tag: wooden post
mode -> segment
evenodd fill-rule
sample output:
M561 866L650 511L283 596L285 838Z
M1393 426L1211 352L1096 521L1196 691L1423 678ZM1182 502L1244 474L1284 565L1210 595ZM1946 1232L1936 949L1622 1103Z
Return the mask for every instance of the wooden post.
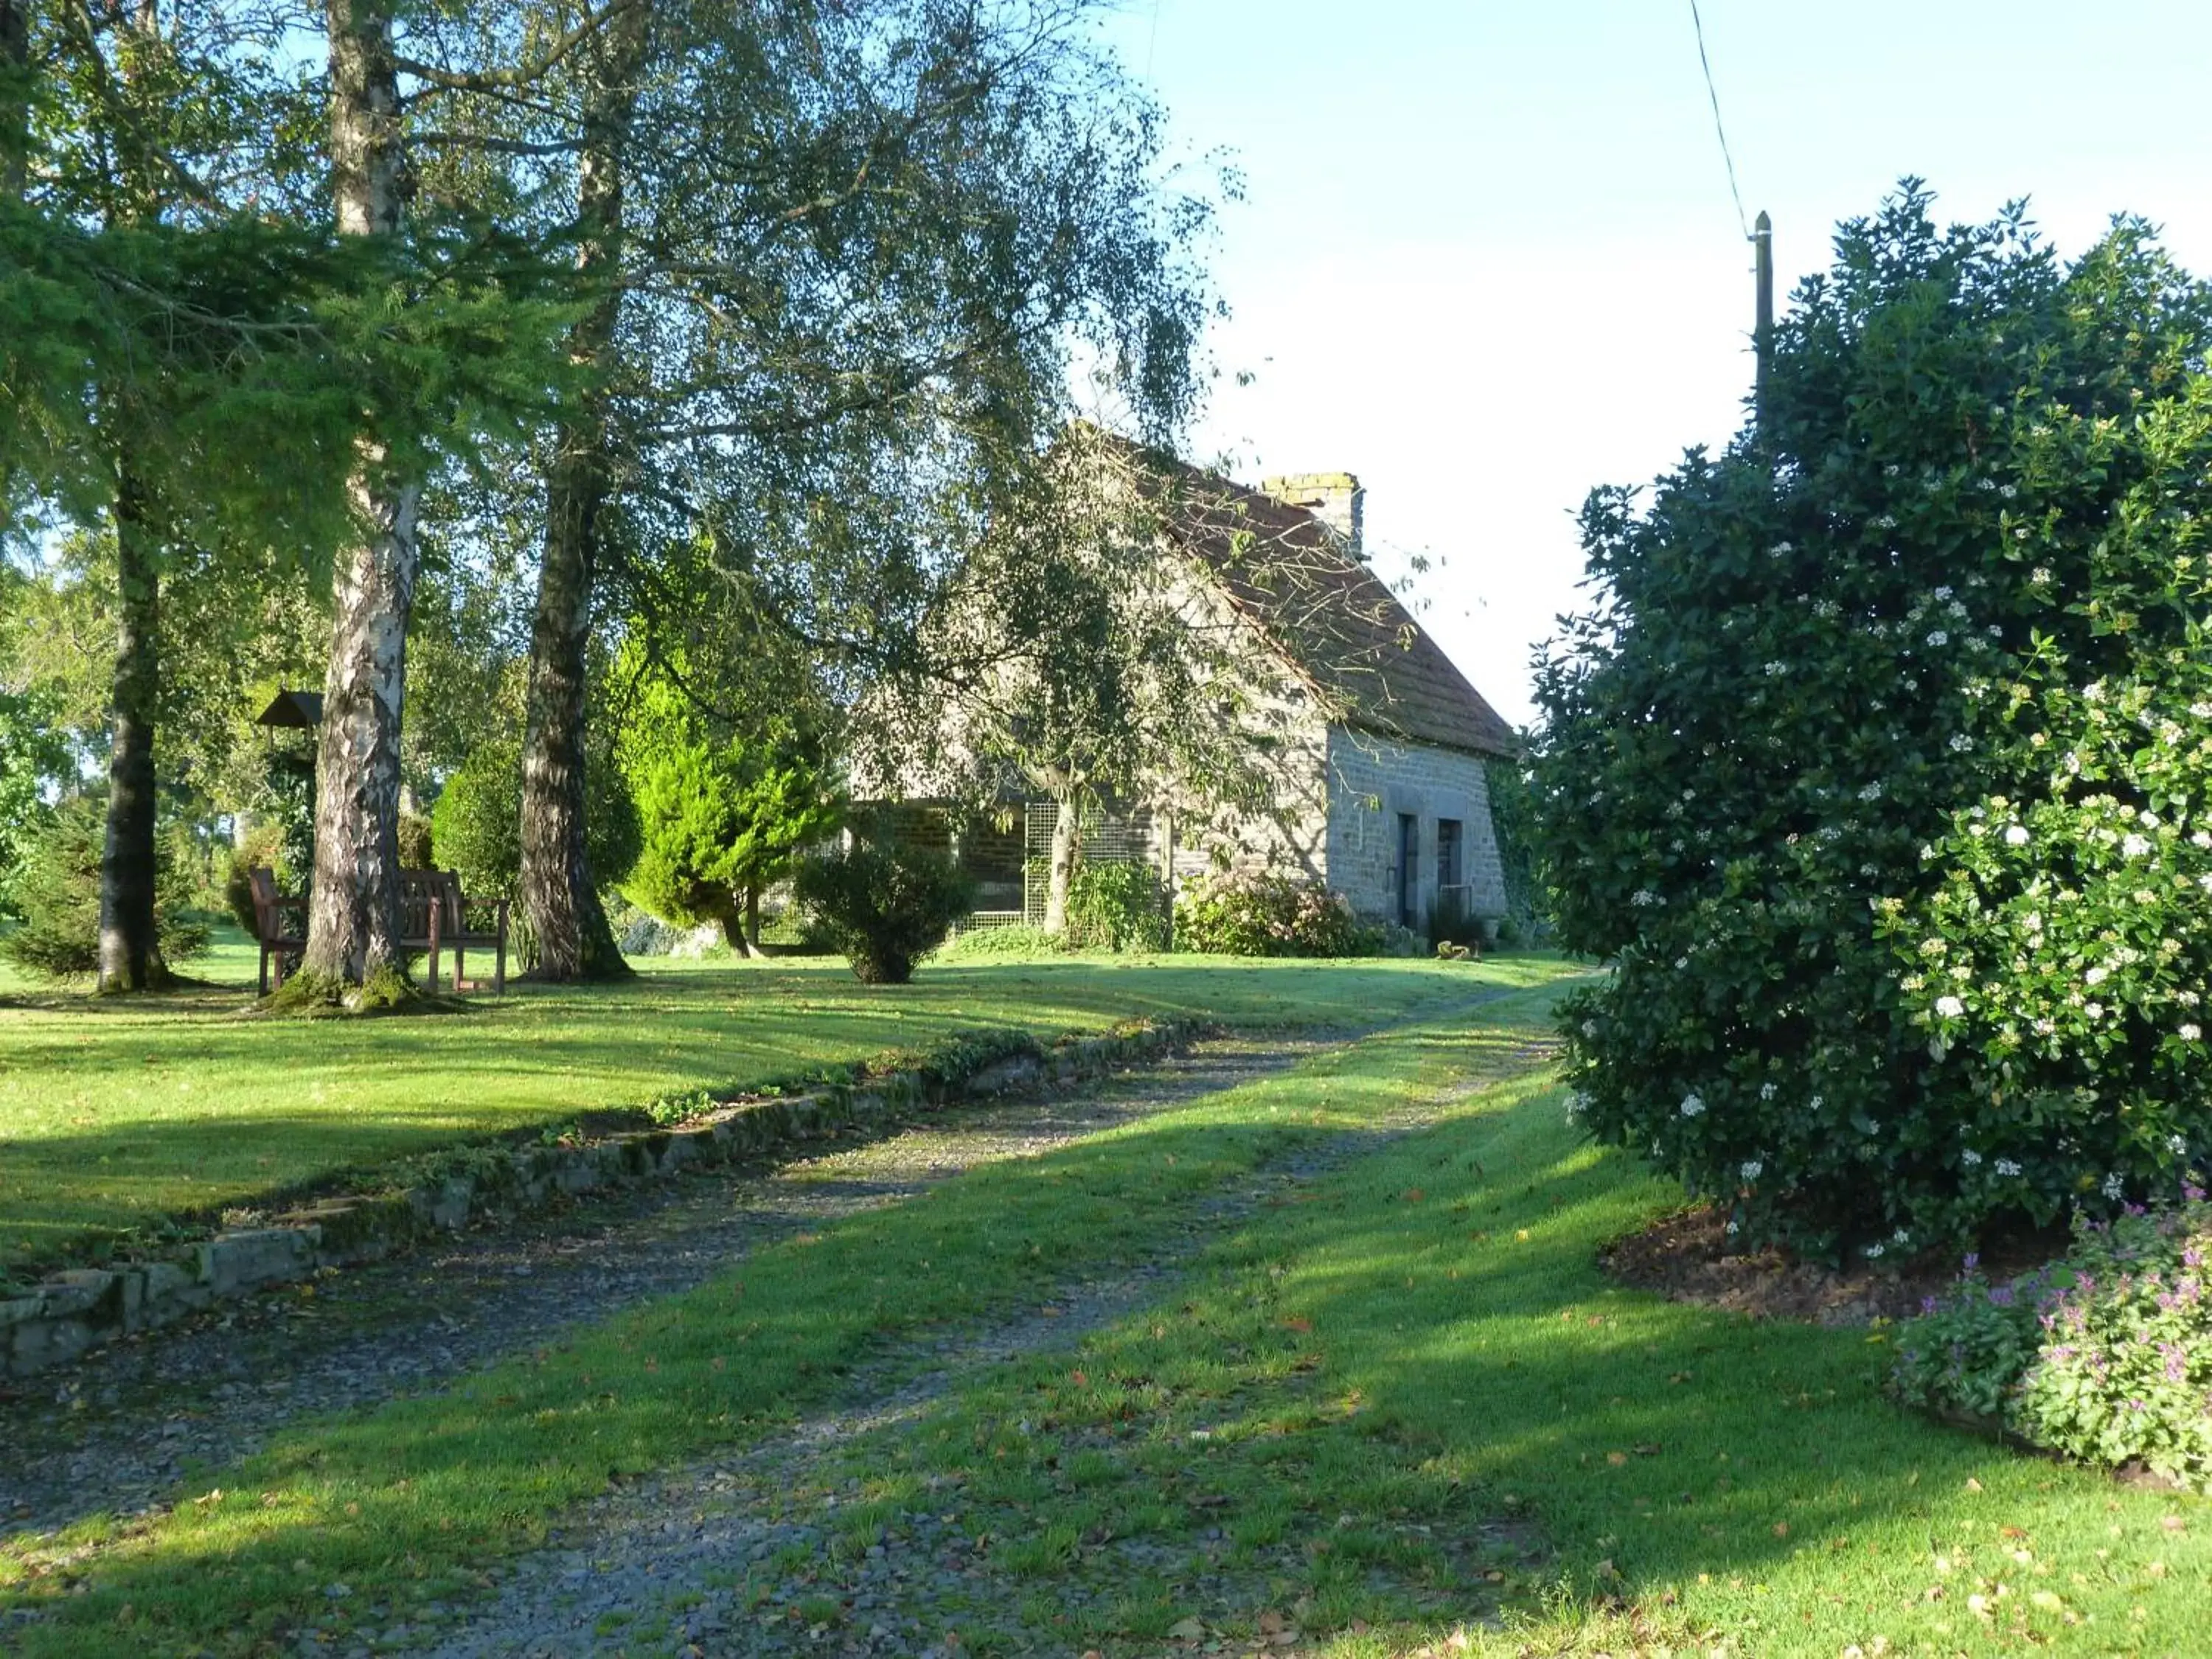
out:
M1772 350L1772 334L1774 319L1771 225L1769 215L1763 210L1757 216L1753 235L1755 254L1756 303L1754 340L1755 364L1754 412L1763 436L1768 415L1768 381Z

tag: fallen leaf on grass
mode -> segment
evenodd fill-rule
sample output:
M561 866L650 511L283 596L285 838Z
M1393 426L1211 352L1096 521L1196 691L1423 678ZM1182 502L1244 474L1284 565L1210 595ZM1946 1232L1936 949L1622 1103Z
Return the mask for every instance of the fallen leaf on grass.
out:
M1310 1332L1312 1328L1312 1322L1308 1318L1301 1316L1292 1316L1281 1321L1282 1328L1293 1332L1303 1333Z
M1166 1633L1170 1639L1183 1642L1195 1643L1202 1641L1206 1635L1206 1630L1201 1621L1194 1616L1183 1619L1170 1627Z
M1774 1536L1778 1538L1786 1537L1790 1532L1789 1523L1785 1522L1776 1522L1771 1529Z
M1614 1450L1607 1453L1607 1462L1609 1465L1617 1467L1626 1465L1628 1461L1628 1455L1625 1451Z

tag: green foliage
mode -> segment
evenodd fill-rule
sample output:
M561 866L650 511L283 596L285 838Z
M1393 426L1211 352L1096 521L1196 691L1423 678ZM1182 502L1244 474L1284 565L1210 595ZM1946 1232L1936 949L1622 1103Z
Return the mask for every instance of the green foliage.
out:
M866 983L905 983L919 959L942 943L953 923L973 907L974 881L948 859L925 849L857 838L849 848L807 860L798 866L795 885L798 899L835 947L847 957L857 978Z
M969 927L954 936L938 950L933 959L940 963L1030 958L1062 954L1067 947L1061 938L1046 933L1040 926L1021 925Z
M256 868L270 868L281 892L297 892L310 872L290 865L287 854L287 825L265 819L253 826L228 855L222 896L229 912L249 938L258 936L258 921L251 885L251 872Z
M442 787L432 811L425 855L434 849L440 866L457 872L465 892L473 896L514 895L520 879L522 762L520 741L506 740L479 744ZM596 756L586 769L586 851L595 879L618 883L638 860L639 811L619 767Z
M399 863L404 869L425 869L436 867L434 827L431 818L417 813L403 811L399 816L398 831Z
M2009 1286L1989 1285L1972 1263L1952 1294L1936 1300L1901 1333L1893 1387L1906 1403L1999 1421L2032 1443L2071 1457L2113 1468L2136 1462L2157 1474L2201 1488L2212 1482L2212 1416L2204 1407L2212 1389L2212 1319L2208 1319L2206 1257L2212 1253L2212 1206L2193 1186L2181 1204L2150 1212L2134 1207L2112 1222L2078 1220L2074 1246L2062 1261Z
M44 699L0 691L0 917L15 914L15 884L37 844L51 826L52 814L46 798L68 771L70 757L65 734L58 730Z
M688 926L714 921L735 937L748 890L764 887L787 872L801 850L830 833L842 816L842 805L830 776L816 753L796 737L715 742L690 727L652 747L633 764L632 776L641 831L641 849L624 887L634 902L662 918Z
M1170 935L1170 895L1152 866L1138 862L1085 863L1076 871L1070 883L1067 903L1067 943L1077 948L1148 952L1166 950Z
M1253 957L1348 957L1376 953L1380 938L1359 923L1346 899L1319 882L1290 872L1271 872L1259 874L1226 873L1202 878L1187 885L1175 901L1174 948L1180 951Z
M519 744L509 742L486 744L474 750L462 767L446 781L433 807L431 842L448 867L457 873L465 893L513 895L519 880L520 857L521 757Z
M22 923L0 942L0 954L21 967L52 978L92 974L99 968L100 877L106 823L105 803L96 797L79 796L63 802L33 845L21 870L16 892ZM177 836L173 831L161 834L156 841L156 917L161 954L169 966L204 952L209 942L209 928L188 914L195 896L191 859L180 856Z
M1571 1063L1593 1131L1728 1203L1747 1236L1866 1260L1969 1238L2001 1218L2048 1223L2077 1203L2101 1212L2165 1193L2212 1140L2212 1076L2198 995L2212 969L2212 386L2200 371L2211 306L2131 222L2065 268L2010 213L1990 226L1938 233L1911 185L1874 219L1843 228L1834 272L1806 283L1778 333L1765 424L1717 461L1694 453L1639 513L1623 489L1594 493L1583 526L1601 603L1571 625L1539 677L1538 834L1564 945L1617 964L1613 979L1567 1011Z
M1486 763L1485 769L1491 818L1500 860L1506 900L1506 920L1526 919L1540 920L1548 914L1548 899L1540 881L1536 840L1538 832L1530 775L1518 762L1493 759Z

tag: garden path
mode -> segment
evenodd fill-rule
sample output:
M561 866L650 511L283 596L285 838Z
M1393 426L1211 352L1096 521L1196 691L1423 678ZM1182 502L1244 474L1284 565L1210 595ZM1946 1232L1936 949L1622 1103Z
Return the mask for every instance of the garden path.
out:
M763 1170L712 1171L608 1197L227 1306L216 1315L100 1350L68 1372L0 1389L0 1526L21 1538L103 1512L120 1519L152 1511L194 1468L221 1466L251 1453L295 1418L428 1390L639 1303L689 1290L757 1245L909 1195L987 1162L1042 1154L1070 1141L1282 1068L1331 1042L1328 1037L1243 1035L1203 1043L1188 1054L1054 1097L963 1104L881 1129L849 1131L838 1144Z
M301 1651L414 1654L421 1659L571 1659L571 1656L915 1656L932 1659L1030 1650L1038 1587L1007 1560L1005 1539L978 1540L953 1487L858 1537L851 1512L866 1511L882 1446L916 1430L929 1410L996 1370L1036 1356L1074 1351L1087 1334L1145 1308L1171 1305L1182 1268L1201 1250L1269 1205L1298 1201L1310 1183L1401 1135L1433 1122L1471 1084L1438 1094L1408 1093L1365 1127L1304 1146L1218 1192L1134 1272L1041 1284L1031 1304L1008 1319L901 1345L853 1374L832 1405L750 1449L615 1487L566 1520L546 1548L495 1570L475 1607L434 1606L425 1624L374 1632L374 1644ZM1106 1538L1081 1540L1095 1567L1080 1583L1056 1575L1050 1592L1063 1619L1083 1600L1107 1605L1132 1582L1162 1571L1182 1576L1190 1599L1214 1609L1262 1610L1304 1560L1301 1540L1229 1559L1220 1528L1198 1541L1203 1571L1189 1577L1190 1552L1175 1542ZM1452 1544L1462 1552L1529 1551L1528 1528L1506 1520L1474 1525ZM1552 1045L1535 1038L1500 1058L1508 1071L1542 1064ZM1443 1596L1437 1607L1480 1620L1492 1612ZM1282 1626L1278 1652L1304 1650L1293 1626Z

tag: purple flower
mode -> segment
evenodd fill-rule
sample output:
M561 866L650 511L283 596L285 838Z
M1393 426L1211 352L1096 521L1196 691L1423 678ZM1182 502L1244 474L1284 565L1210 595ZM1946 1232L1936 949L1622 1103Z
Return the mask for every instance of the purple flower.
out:
M1938 1306L1938 1298L1931 1294L1922 1297L1921 1310L1923 1315L1934 1314Z
M2014 1291L2010 1285L1993 1287L1989 1293L1989 1301L1993 1306L2006 1307L2012 1305L2014 1300Z
M1963 1267L1970 1272L1978 1267L1980 1259L1978 1254L1970 1252L1963 1258Z

